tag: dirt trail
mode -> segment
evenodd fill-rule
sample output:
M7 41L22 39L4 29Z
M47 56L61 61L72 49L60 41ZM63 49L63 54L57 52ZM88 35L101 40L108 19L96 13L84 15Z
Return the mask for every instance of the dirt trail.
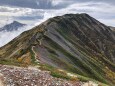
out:
M36 62L40 63L39 62L38 58L37 60L37 55L34 50L33 48L35 47L33 45L32 50L35 55L34 54Z

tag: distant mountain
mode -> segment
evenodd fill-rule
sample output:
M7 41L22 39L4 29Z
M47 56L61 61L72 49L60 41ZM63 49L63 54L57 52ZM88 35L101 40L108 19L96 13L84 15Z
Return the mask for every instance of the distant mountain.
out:
M94 79L107 84L111 86L114 86L115 82L115 35L113 31L107 26L101 23L87 14L66 14L66 15L54 17L55 18L51 18L39 25L30 30L24 32L19 36L14 39L6 45L0 48L0 64L4 64L22 65L23 64L28 65L32 65L32 64L36 65L38 64L40 66L44 64L48 65L48 66L44 68L50 68L54 67L55 68L63 69L64 70L90 78ZM53 66L52 67L48 67L51 66Z
M16 21L11 22L13 23L8 24L1 28L0 27L0 31L12 31L17 30L21 27L25 26L25 24L20 23Z
M111 27L110 25L111 30L115 31L115 27Z
M115 35L115 27L111 27L110 25L110 29L114 32Z

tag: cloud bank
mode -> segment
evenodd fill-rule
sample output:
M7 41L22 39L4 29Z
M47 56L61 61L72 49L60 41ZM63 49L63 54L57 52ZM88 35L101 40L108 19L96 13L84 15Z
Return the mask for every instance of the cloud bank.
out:
M32 28L34 26L26 26L22 28L19 28L19 30L10 32L4 31L5 32L0 32L0 47L6 44L17 36L21 34L22 32Z

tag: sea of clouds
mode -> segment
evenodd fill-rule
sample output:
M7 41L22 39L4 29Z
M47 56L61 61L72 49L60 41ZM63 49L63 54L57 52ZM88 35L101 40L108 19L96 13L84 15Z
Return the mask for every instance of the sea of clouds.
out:
M31 24L27 24L26 26L22 27L17 30L11 31L12 32L8 31L1 31L0 34L0 47L1 47L6 44L19 35L23 32L29 30L43 22L52 17L54 16L52 15L47 14L49 13L44 13L44 18L40 20L41 19L36 20ZM11 23L11 22L10 20L7 24ZM13 22L13 21L12 20L12 22Z

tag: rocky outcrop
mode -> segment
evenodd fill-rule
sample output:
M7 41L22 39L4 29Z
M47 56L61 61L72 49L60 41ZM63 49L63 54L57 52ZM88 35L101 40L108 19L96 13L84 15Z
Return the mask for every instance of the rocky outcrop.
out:
M1 75L0 78L0 86L66 86L64 85L69 86L82 86L83 83L79 81L73 82L63 79L57 78L51 76L49 71L42 71L35 67L33 67L25 68L12 66L0 65L0 73L2 73L2 78L6 79L5 80L1 79ZM6 85L3 85L2 81L3 82L4 81Z

